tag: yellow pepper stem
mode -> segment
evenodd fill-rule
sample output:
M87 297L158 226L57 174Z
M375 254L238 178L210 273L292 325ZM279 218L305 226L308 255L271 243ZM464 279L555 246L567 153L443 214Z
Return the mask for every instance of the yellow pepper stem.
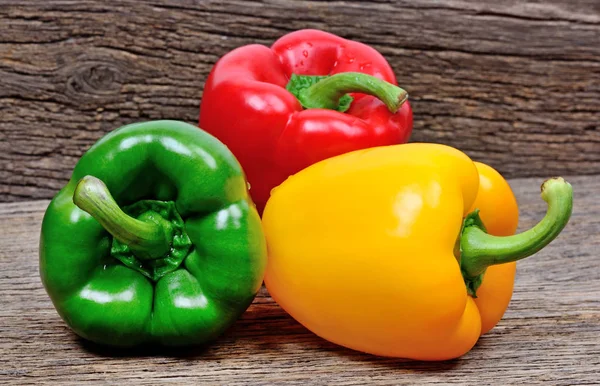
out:
M531 229L516 235L505 237L492 236L486 233L476 212L466 217L460 239L461 269L469 293L476 298L476 290L481 284L486 268L493 265L502 264L519 260L535 254L557 237L568 222L572 212L573 199L571 185L562 178L556 177L545 181L541 187L541 197L548 205L548 209L544 218Z
M170 238L167 225L151 221L141 221L130 216L123 212L111 195L106 185L98 178L91 176L85 176L78 183L73 194L73 202L81 209L88 213L102 225L111 235L124 244L128 245L137 256L144 259L153 259L165 255L170 249Z

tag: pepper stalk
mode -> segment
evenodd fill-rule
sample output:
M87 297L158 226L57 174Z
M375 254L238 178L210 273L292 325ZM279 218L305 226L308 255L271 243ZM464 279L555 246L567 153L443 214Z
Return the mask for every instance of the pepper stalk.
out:
M396 113L401 106L408 98L408 93L401 88L381 79L367 74L355 72L347 72L326 76L313 76L292 74L286 89L296 96L302 106L307 109L314 108L330 109L344 112L349 108L353 98L347 93L357 92L371 95L381 100L392 113Z
M481 284L486 269L491 266L521 260L534 254L543 248L556 238L568 222L572 212L572 186L561 177L545 180L541 187L541 197L548 205L548 209L544 218L532 228L516 235L504 237L494 236L487 233L476 211L466 217L460 237L460 260L461 270L470 296L476 297L476 291Z
M115 238L135 251L139 257L155 258L163 256L169 251L171 239L166 224L149 221L141 221L126 214L117 204L104 183L98 178L91 176L85 176L78 183L74 191L73 200L78 207L91 215Z

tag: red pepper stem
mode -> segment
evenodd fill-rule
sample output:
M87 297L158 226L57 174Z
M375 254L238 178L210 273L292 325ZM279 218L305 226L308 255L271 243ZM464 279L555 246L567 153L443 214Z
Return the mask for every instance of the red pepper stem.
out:
M298 98L303 107L308 108L314 108L337 109L340 99L348 93L357 92L374 96L381 100L388 108L392 113L396 113L402 104L408 99L408 95L406 91L388 82L367 74L355 72L347 72L332 75L320 81L301 91Z
M531 229L516 235L504 237L493 236L488 234L478 226L465 226L460 239L461 255L461 269L466 280L472 280L479 275L482 275L489 266L516 261L532 255L542 249L558 236L567 223L572 213L573 198L571 185L562 178L556 177L545 181L541 187L541 197L548 205L548 209L544 218Z
M92 176L85 176L78 183L74 191L73 201L79 208L88 213L102 225L111 235L124 244L128 245L135 255L143 259L152 259L164 256L170 249L170 240L164 227L158 223L141 221L126 214L117 204L102 180Z

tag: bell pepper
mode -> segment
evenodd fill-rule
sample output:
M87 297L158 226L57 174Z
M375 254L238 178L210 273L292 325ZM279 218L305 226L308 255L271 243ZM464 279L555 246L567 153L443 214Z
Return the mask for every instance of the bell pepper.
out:
M515 267L506 265L536 253L555 238L567 223L572 209L572 187L561 178L548 179L542 186L542 197L548 204L547 214L536 226L520 234L511 235L516 227L518 212L510 187L494 170L482 164L478 167L465 153L444 145L415 143L361 150L324 160L294 175L274 190L262 217L269 253L265 283L273 299L294 318L314 333L337 344L376 355L426 360L445 360L461 356L472 348L482 333L490 329L502 316L512 293ZM507 236L494 236L485 231L485 221L495 233Z
M227 145L238 159L247 174L253 199L261 213L272 189L291 175L318 161L350 151L376 146L403 143L407 141L412 129L412 110L407 100L407 93L398 87L393 71L381 54L367 45L318 30L299 30L283 36L270 47L254 44L238 48L220 58L211 71L204 87L200 111L199 126L215 136Z
M88 150L78 162L67 185L53 198L44 216L40 240L40 272L43 284L59 314L75 333L86 339L105 345L130 346L141 344L184 345L201 344L216 338L244 312L261 286L266 262L266 246L258 214L248 195L246 181L240 165L223 144L195 126L175 121L153 121L126 126L109 133Z

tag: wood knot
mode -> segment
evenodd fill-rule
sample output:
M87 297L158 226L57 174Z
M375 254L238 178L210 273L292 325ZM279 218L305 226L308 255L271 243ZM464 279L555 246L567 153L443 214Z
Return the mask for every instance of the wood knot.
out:
M83 94L103 96L116 94L120 91L124 77L119 68L110 63L100 62L84 62L75 68L72 75L67 79L67 89L69 93L75 94L79 97Z

